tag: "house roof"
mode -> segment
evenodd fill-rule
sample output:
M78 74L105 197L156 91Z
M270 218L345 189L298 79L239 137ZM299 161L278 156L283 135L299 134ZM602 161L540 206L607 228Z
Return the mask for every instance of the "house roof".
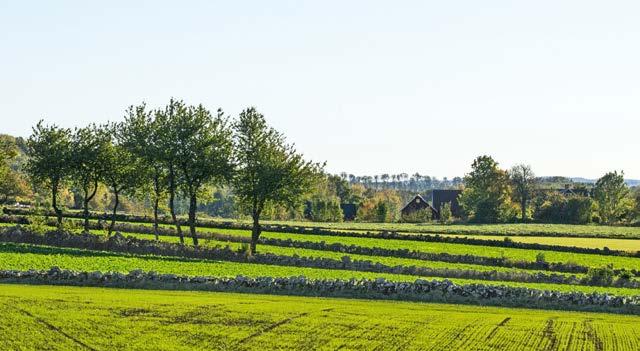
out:
M434 210L433 206L426 201L420 194L417 195L413 198L400 210L403 211L412 203L417 199L424 203L430 208L433 210Z

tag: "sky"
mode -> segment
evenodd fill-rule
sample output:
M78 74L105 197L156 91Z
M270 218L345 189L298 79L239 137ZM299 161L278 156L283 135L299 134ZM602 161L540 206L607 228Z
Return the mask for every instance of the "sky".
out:
M122 120L126 107L144 101L152 107L160 107L174 97L215 110L220 107L232 117L253 105L305 155L315 161L326 161L328 172L364 175L407 172L449 178L467 173L474 157L485 154L493 156L505 169L519 163L530 164L536 174L596 178L611 170L624 170L627 178L640 178L640 1L380 1L16 1L0 0L0 133L26 137L39 119L67 127Z

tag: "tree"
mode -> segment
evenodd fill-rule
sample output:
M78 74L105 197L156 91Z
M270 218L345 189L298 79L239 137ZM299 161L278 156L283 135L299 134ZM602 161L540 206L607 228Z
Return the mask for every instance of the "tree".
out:
M0 135L0 194L3 198L2 202L7 202L9 198L21 195L28 193L24 180L17 171L13 170L10 166L10 162L18 155L18 149L15 138L7 135Z
M27 172L35 183L45 184L51 191L51 204L56 214L57 218L58 226L62 227L62 211L58 205L58 197L60 189L68 178L70 174L71 169L69 165L71 157L71 132L69 129L61 128L55 125L45 126L41 120L32 130L32 134L27 141L27 153L29 157L27 163L26 168Z
M13 170L9 170L5 175L5 176L0 182L0 194L2 203L6 203L10 200L15 201L18 197L27 196L31 196L31 190L27 182L22 173Z
M105 144L102 157L103 163L103 181L109 188L114 197L114 201L111 222L108 229L108 236L110 236L115 226L117 210L120 203L120 196L123 192L132 191L140 185L145 176L145 169L140 167L140 163L133 153L122 144L118 139L119 131L122 127L113 125L103 127L108 130L111 141Z
M146 178L142 180L141 189L147 189L150 187L153 194L153 224L155 239L159 241L158 224L159 201L163 199L166 192L167 182L167 171L164 165L162 156L163 152L160 136L161 130L158 121L154 120L153 113L146 110L146 106L143 102L140 106L130 106L127 111L124 122L120 124L118 136L122 145L132 154L137 158L136 162L138 169Z
M440 216L439 221L443 224L449 223L450 222L453 215L452 212L451 206L451 202L447 202L443 203L440 209Z
M7 135L0 135L0 181L1 183L10 171L9 161L16 157L18 153L17 147L14 139Z
M189 214L188 214L190 230L194 245L198 246L198 240L196 234L196 223L197 195L204 185L208 183L217 186L222 185L230 180L233 172L233 166L231 158L232 150L232 132L228 124L228 119L224 118L220 109L215 118L200 104L196 107L188 107L186 113L177 115L175 119L176 140L180 143L177 153L176 163L181 172L183 188L189 199Z
M489 156L480 156L474 160L472 167L472 171L463 178L466 186L461 195L459 201L461 206L474 222L478 222L493 223L507 220L511 216L510 193L511 191L508 179L508 173L498 167L498 163Z
M185 105L182 101L171 99L168 105L162 110L155 111L155 127L157 144L159 148L158 155L167 173L167 181L169 196L169 209L181 243L184 244L184 238L179 219L177 217L175 205L177 191L181 184L178 171L178 160L181 144L177 137L176 120L178 117L187 113L187 109Z
M308 192L322 170L323 165L304 160L301 154L297 153L293 145L287 144L283 135L267 125L263 115L251 107L241 112L239 119L233 124L234 134L234 160L238 167L236 174L233 180L234 188L238 198L251 213L253 224L250 250L253 255L256 251L256 246L261 233L260 218L266 204L292 206L300 202L303 195Z
M520 205L522 222L526 222L527 216L527 207L534 195L537 184L535 175L529 165L521 164L515 166L510 170L509 174L513 191L513 197Z
M612 223L621 220L631 212L634 206L634 201L629 196L630 191L624 180L624 172L613 171L606 174L596 181L593 191L593 196L598 206L598 212L603 223Z
M76 188L80 191L83 211L84 222L83 227L85 232L89 232L89 203L94 197L98 189L99 183L103 180L105 168L105 160L106 150L109 146L110 142L109 132L105 129L92 124L86 127L75 129L72 139L70 156L71 178Z

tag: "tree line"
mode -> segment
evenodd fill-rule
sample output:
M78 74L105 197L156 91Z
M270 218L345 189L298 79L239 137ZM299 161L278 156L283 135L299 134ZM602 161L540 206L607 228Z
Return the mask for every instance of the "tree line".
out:
M607 224L619 224L632 223L640 218L640 189L630 189L624 181L624 172L613 171L605 174L590 189L584 186L557 190L540 188L540 181L535 175L530 166L523 164L517 165L508 170L501 169L498 164L492 157L484 155L475 159L472 164L472 170L464 178L464 189L459 198L460 204L464 210L466 219L473 222L489 223L514 222L518 217L523 222L533 220L541 222L584 224L593 222Z
M376 189L389 189L419 192L435 189L440 189L457 188L461 186L463 182L462 177L454 177L451 179L444 177L441 179L427 175L422 175L417 172L411 175L404 173L390 174L386 173L373 175L366 175L358 176L353 174L349 174L342 171L339 175L342 179L346 180L351 184L362 184L366 187Z
M93 124L73 130L39 122L26 142L28 160L24 169L37 186L48 189L51 205L57 216L58 225L63 226L63 213L58 201L61 188L71 185L80 192L84 219L84 230L89 231L89 203L95 196L100 184L107 185L114 197L111 222L108 228L108 236L113 232L121 194L146 194L151 196L154 216L154 234L158 237L158 214L160 203L165 200L182 244L184 239L181 221L176 212L176 197L181 196L188 200L188 225L193 244L197 246L196 223L198 200L208 186L230 186L240 204L253 220L251 252L255 253L260 231L260 218L268 205L294 206L323 173L324 165L305 160L285 138L282 134L268 125L264 117L253 107L245 109L233 120L220 109L213 113L201 105L188 105L180 100L171 99L165 107L150 110L145 103L128 108L123 122L99 125Z

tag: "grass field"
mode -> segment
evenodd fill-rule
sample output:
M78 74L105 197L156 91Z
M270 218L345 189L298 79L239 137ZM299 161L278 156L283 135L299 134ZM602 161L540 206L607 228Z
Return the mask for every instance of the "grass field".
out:
M181 292L45 286L0 285L0 332L4 349L93 350L135 349L140 350L264 350L268 349L331 350L555 350L640 350L640 317L603 314L435 304L221 293Z

